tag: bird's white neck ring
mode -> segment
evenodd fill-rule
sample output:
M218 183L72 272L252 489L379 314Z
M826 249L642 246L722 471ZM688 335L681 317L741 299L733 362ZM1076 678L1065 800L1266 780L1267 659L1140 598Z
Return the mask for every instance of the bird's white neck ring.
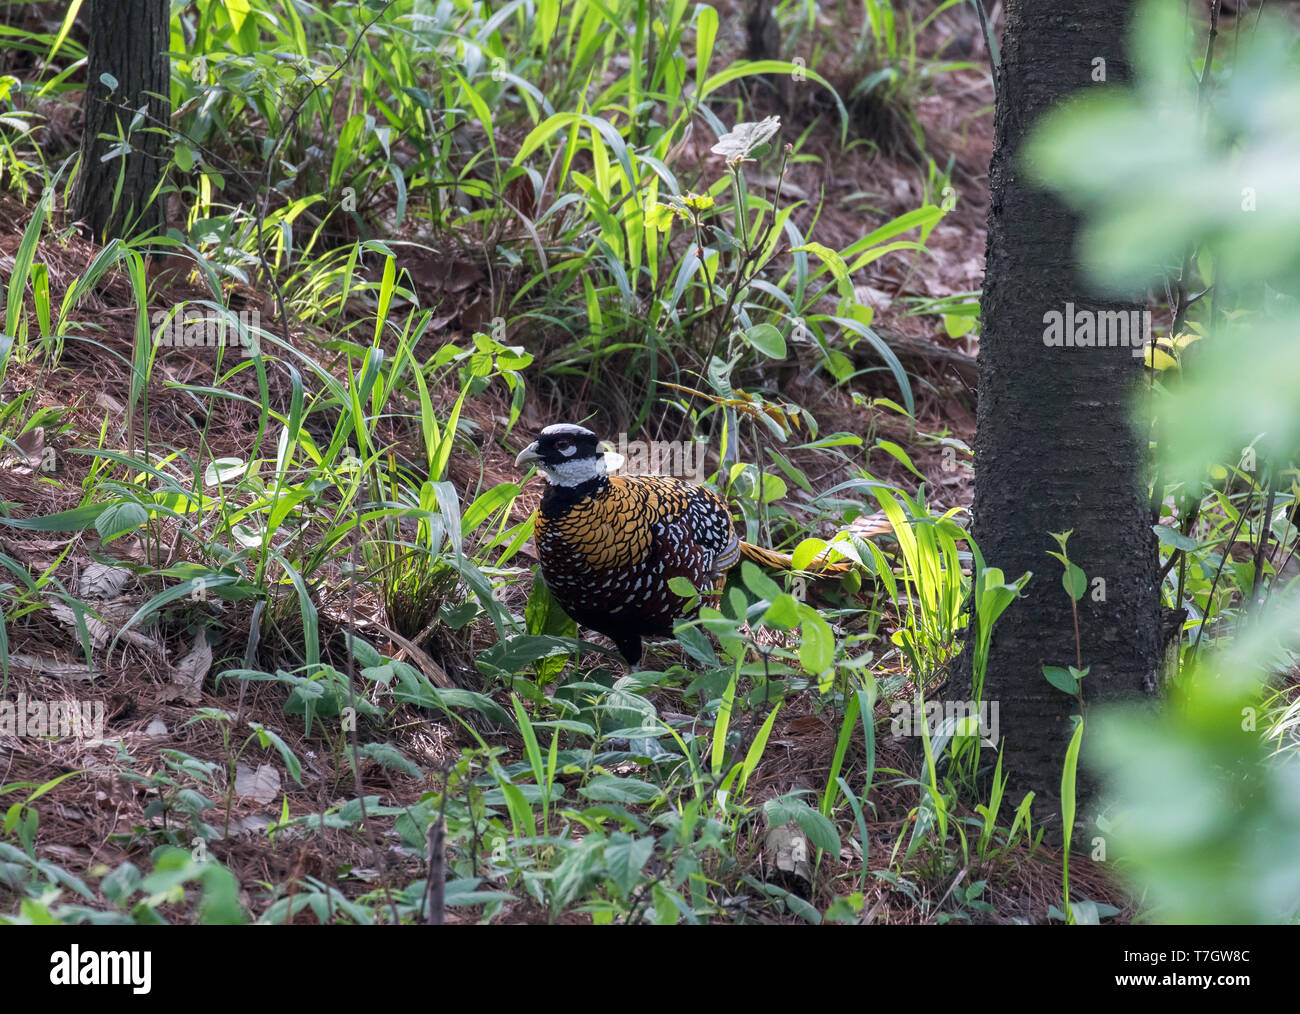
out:
M544 475L552 485L570 488L579 486L594 479L606 476L607 472L604 460L600 457L592 458L588 457L554 464L544 464L540 466Z

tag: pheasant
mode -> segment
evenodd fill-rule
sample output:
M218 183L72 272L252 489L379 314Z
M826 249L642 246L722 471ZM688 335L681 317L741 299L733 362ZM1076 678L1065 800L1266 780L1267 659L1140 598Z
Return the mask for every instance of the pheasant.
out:
M543 429L538 438L516 457L517 467L536 462L547 484L535 521L535 540L543 577L554 598L577 623L609 636L625 659L634 667L642 657L642 637L672 635L675 620L685 615L686 600L668 587L671 577L683 577L704 594L721 592L727 571L745 558L769 568L790 569L792 557L739 540L727 503L709 487L659 475L609 476L597 434L579 425L557 423ZM850 566L846 560L822 564L822 573L845 573Z

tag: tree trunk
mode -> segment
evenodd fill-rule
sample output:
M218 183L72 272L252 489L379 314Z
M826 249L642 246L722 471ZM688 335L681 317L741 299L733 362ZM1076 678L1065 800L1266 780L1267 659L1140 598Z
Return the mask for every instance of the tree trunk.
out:
M1076 640L1069 596L1062 583L1063 566L1047 553L1059 548L1049 534L1072 529L1068 556L1085 571L1090 585L1078 605L1082 664L1091 668L1082 685L1088 706L1107 699L1137 699L1152 692L1159 654L1159 600L1155 546L1144 490L1145 437L1129 425L1143 361L1130 348L1046 345L1051 314L1141 311L1143 305L1094 299L1075 262L1076 217L1051 194L1032 185L1020 160L1022 143L1040 116L1073 92L1107 86L1097 81L1097 58L1104 59L1104 81L1126 81L1129 72L1124 51L1132 4L1123 0L1009 0L998 78L978 387L973 533L988 565L1001 568L1009 581L1030 570L1034 578L995 626L983 698L997 704L1015 803L1029 788L1036 792L1036 816L1059 823L1061 771L1079 703L1044 679L1042 667L1076 664ZM1080 824L1091 818L1086 802L1093 788L1079 764Z
M80 169L75 212L95 239L123 238L161 229L164 223L164 199L156 194L165 167L163 135L156 130L170 118L169 0L95 0L90 4L89 42ZM149 116L129 135L130 153L102 161L143 105ZM117 88L111 91L101 78L105 73L117 80Z

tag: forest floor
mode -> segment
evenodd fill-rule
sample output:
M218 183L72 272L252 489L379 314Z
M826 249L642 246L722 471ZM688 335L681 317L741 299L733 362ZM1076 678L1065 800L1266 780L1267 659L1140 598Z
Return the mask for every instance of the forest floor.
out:
M0 552L53 582L52 606L8 617L7 698L33 700L69 694L105 702L106 743L0 736L0 786L44 785L72 772L41 797L37 856L85 879L129 861L146 868L159 829L174 825L184 772L197 772L218 788L234 773L233 792L203 819L218 832L209 844L238 879L247 908L261 912L268 887L317 878L352 898L424 875L424 857L403 846L390 820L376 820L366 834L316 821L282 829L271 846L264 831L282 812L323 815L361 792L396 810L417 805L473 738L469 731L408 705L398 708L393 741L420 772L412 775L365 757L354 781L345 747L286 719L281 685L210 677L252 659L269 671L281 660L247 636L256 619L247 602L223 603L220 624L230 635L204 648L202 631L185 609L163 608L154 622L112 638L159 587L136 579L98 590L99 563L175 568L185 562L185 543L165 524L149 538L126 537L104 546L92 528L74 533L0 527ZM871 434L901 446L925 482L931 507L968 509L973 491L968 455L945 469L942 440L974 441L974 335L949 338L940 316L914 307L979 289L983 272L993 97L988 73L961 69L938 77L916 107L929 159L950 163L955 204L930 237L925 251L881 258L855 283L859 298L875 310L873 327L899 349L917 395L914 419L881 407L872 399L897 397L886 372L870 373L841 388L797 361L784 364L772 384L814 410L823 431ZM69 341L56 367L41 358L11 364L3 381L4 403L24 398L28 417L45 412L46 424L0 462L0 496L10 517L30 520L78 508L104 463L77 448L128 447L136 315L129 278L113 270L73 313L90 341ZM862 142L844 150L811 93L753 96L754 116L780 114L788 137L813 127L806 149L822 158L791 166L786 193L820 198L819 241L836 249L939 194L927 193L927 167L913 141L892 139L892 156ZM247 456L258 437L257 378L247 369L226 384L253 404L226 401L212 416L183 386L212 377L214 349L174 349L155 369L145 394L151 431L202 469L218 458ZM512 460L528 435L549 423L604 413L602 388L530 385L518 429L503 441L505 404L488 397L470 399L464 411L482 438L453 452L449 472L465 503L479 490L520 479ZM768 749L748 784L756 802L819 783L835 750L839 724L811 690L791 699L772 729ZM967 912L976 921L1045 921L1048 905L1060 905L1060 851L1022 848L988 876L991 913ZM878 777L870 799L877 815L862 851L879 858L898 852L915 817L923 760L902 741L878 737L876 767L897 777ZM444 289L439 328L422 340L426 356L444 341L463 341L479 323L492 286L477 262L421 264L416 254L408 267ZM373 589L319 586L322 656L344 669L341 632L350 620L387 655L400 647L384 638L384 605ZM47 266L56 303L99 253L60 206L34 257ZM917 894L875 878L865 885L867 922L930 922L955 883L927 882ZM495 639L490 624L434 636L424 648L456 686L483 689L474 661ZM303 765L302 784L266 782L257 757L233 731L252 721L276 730ZM0 270L9 275L38 193L24 201L0 195ZM204 298L203 287L162 261L150 264L151 308ZM1130 911L1104 870L1081 858L1070 866L1079 893ZM868 439L855 466L914 491L918 476ZM846 853L823 860L821 891L840 892L860 858ZM323 363L339 362L330 334L301 327L292 339ZM504 604L522 615L534 557L529 546ZM549 913L529 900L506 906L496 921L544 922ZM972 31L965 17L938 21L925 44L936 50L955 31ZM479 734L517 761L525 749L519 737L484 728ZM811 457L800 462L828 488L850 474ZM683 174L711 169L707 145L682 155ZM898 127L869 119L854 126L860 137L882 141ZM234 288L231 299L275 313L267 293ZM83 631L67 601L92 599L104 625L89 616ZM43 473L44 433L57 427L56 471ZM270 372L272 403L287 406L290 392L282 372ZM677 645L651 647L653 662L686 661ZM525 518L540 492L537 479L516 505L516 521ZM766 909L753 915L763 921L799 921L795 914ZM436 406L450 406L457 394L451 387L430 392ZM761 840L735 847L761 867ZM233 724L204 720L206 707L238 716ZM264 645L295 636L283 629L261 634ZM80 643L94 642L93 683ZM473 911L452 909L449 921L475 921ZM597 664L622 675L620 663L601 656ZM969 58L986 59L977 35ZM817 200L797 212L808 225ZM521 333L510 340L529 349L531 337ZM575 910L560 921L587 921ZM719 3L724 21L738 16Z

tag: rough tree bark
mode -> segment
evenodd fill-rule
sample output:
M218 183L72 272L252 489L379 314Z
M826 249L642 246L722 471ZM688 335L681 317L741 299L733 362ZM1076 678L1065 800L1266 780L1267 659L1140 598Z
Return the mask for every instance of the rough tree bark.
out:
M983 697L997 702L1015 803L1023 790L1035 790L1037 817L1060 822L1060 776L1078 702L1044 680L1042 665L1075 665L1075 632L1060 563L1046 554L1058 548L1048 533L1073 529L1068 554L1086 573L1091 584L1078 606L1086 702L1141 697L1153 691L1159 652L1159 608L1155 540L1151 531L1143 476L1146 442L1129 424L1142 361L1127 347L1057 347L1044 344L1050 312L1140 311L1143 304L1097 300L1084 282L1075 262L1076 219L1055 196L1032 185L1020 160L1022 143L1040 116L1075 92L1108 86L1096 80L1101 58L1106 83L1127 80L1126 46L1130 0L1008 0L995 112L995 147L990 170L991 195L980 343L973 532L986 561L1012 579L1029 570L1035 577L996 625ZM1085 802L1094 790L1081 763L1078 788Z
M165 167L163 135L151 128L170 119L169 82L169 0L92 0L89 15L89 42L81 158L75 211L93 237L100 239L138 235L161 229L164 221L163 200L153 197ZM131 152L104 162L103 157L117 142L99 137L103 133L115 138L130 125L135 111L146 105L149 118L130 135ZM100 79L105 73L115 78L119 86L113 92Z

